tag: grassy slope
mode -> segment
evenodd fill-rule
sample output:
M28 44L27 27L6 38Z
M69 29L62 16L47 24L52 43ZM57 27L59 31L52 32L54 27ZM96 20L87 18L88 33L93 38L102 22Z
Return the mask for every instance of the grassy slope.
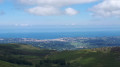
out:
M21 66L21 64L17 65L16 63L11 63L7 61L12 59L10 58L14 59L17 59L18 61L22 59L26 61L30 62L34 65L30 65L33 66L37 63L42 59L44 59L44 57L52 52L53 51L48 50L44 50L39 48L28 45L16 44L0 44L0 54L1 58L5 58L6 59L2 59L2 62L0 58L0 67L20 67L24 67L24 64ZM27 67L31 67L28 65L26 66L25 67L29 66ZM7 59L9 60L6 60Z
M64 59L68 62L70 62L70 67L120 67L120 62L119 57L120 55L114 55L114 53L112 53L111 54L110 49L106 49L106 51L104 50L105 48L101 50L100 48L96 49L97 50L86 49L82 50L66 51L59 52L47 50L42 50L38 48L26 45L12 44L1 44L0 47L0 56L5 55L3 56L8 56L19 59L23 59L32 63L34 64L30 66L29 65L25 65L27 66L23 65L19 64L19 65L15 63L12 63L5 61L0 60L0 67L35 67L34 65L38 63L39 63L40 60L43 59L47 58L53 60L61 59L65 60ZM49 54L53 53L52 54L52 55ZM16 53L17 50L17 55Z
M58 59L64 59L71 63L71 67L120 67L120 61L116 60L117 59L116 56L115 56L112 54L108 52L106 53L97 51L87 50L81 50L77 51L64 51L56 54L49 57L49 59L53 59L51 60L55 59L53 60Z
M7 62L3 61L0 60L0 67L31 67L33 66L25 65L20 65Z

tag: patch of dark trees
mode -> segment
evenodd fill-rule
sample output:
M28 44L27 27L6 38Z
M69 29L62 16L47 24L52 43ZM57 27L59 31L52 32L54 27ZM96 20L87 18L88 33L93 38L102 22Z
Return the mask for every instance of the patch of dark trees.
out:
M70 67L70 63L69 63L62 59L55 60L51 60L48 59L44 60L40 60L40 63L38 65L37 63L35 67Z
M0 60L12 63L16 64L25 65L32 65L32 63L23 59L17 58L10 56L0 56Z

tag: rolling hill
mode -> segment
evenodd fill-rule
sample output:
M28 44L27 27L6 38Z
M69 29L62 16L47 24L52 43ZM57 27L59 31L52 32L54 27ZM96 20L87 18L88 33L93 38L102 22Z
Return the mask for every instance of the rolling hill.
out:
M42 49L28 45L22 44L0 44L0 67L120 67L120 47L108 47L100 48L88 49L74 50L70 50L60 51L52 50Z

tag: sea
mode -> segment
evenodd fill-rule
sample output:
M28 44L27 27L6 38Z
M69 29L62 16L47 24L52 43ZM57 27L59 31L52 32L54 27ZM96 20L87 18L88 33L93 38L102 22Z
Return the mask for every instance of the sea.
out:
M0 38L27 38L42 39L54 39L58 38L71 37L107 37L116 36L120 36L120 30L119 26L118 28L113 27L115 28L102 28L104 27L98 28L80 28L80 26L76 27L77 28L73 27L75 28L69 27L65 28L61 27L59 28L52 26L54 27L47 28L47 26L43 28L42 26L40 29L40 25L39 27L0 27Z
M26 38L41 39L54 39L68 37L107 37L116 36L120 36L120 31L90 31L86 32L88 31L84 32L83 31L81 32L25 32L21 33L23 32L17 33L19 32L15 33L0 33L0 38Z

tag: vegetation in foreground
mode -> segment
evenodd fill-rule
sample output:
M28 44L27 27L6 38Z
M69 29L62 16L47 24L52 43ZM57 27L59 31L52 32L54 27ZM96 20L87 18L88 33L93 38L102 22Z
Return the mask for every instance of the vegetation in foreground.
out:
M120 47L109 47L101 48L87 49L67 51L68 50L64 51L47 50L40 49L35 47L29 46L31 45L14 44L0 44L0 67L120 67Z

